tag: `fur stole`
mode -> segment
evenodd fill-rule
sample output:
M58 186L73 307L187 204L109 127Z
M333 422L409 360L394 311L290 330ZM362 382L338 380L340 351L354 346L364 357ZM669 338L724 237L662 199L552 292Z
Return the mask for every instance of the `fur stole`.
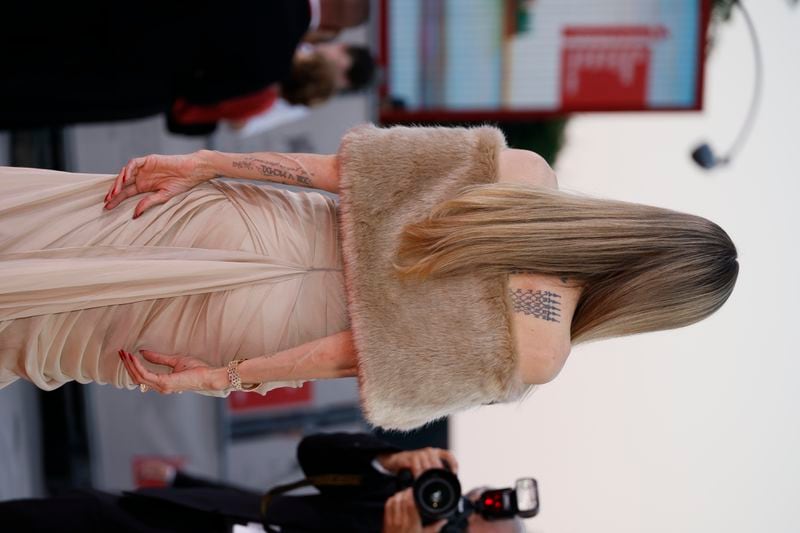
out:
M505 276L490 278L468 275L421 280L400 279L393 267L402 228L428 216L434 206L457 195L464 186L497 182L499 153L506 146L502 133L494 128L419 128L397 127L383 129L368 125L351 129L343 139L339 152L341 184L340 218L349 310L358 360L358 374L362 406L368 421L382 428L408 430L476 405L507 401L518 398L525 390L517 371L517 359L512 334Z

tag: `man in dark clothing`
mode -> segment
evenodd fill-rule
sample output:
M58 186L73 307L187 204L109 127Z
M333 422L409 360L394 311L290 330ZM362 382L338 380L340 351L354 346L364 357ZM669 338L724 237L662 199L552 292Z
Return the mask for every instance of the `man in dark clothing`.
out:
M193 105L208 105L258 92L288 77L296 47L307 32L316 28L337 30L365 22L369 0L232 0L222 3L205 0L142 0L132 3L82 0L75 2L12 1L3 7L4 29L0 34L0 47L6 52L0 72L0 129L27 128L81 122L106 121L138 118L169 111L178 99Z
M279 96L292 105L312 106L324 103L336 94L358 91L365 88L371 83L375 68L374 61L367 47L338 42L313 45L302 43L295 52L290 75L278 84L274 84L263 90L237 98L228 99L211 105L192 105L182 98L176 101L168 114L168 127L170 131L190 135L207 135L216 129L218 121L227 121L233 124L241 124L270 108Z
M344 480L343 485L320 485L318 494L296 496L285 494L275 495L263 518L260 509L263 494L194 478L178 472L171 487L142 489L117 495L85 489L55 498L0 502L0 525L7 531L109 532L228 532L234 523L263 522L278 526L283 533L306 531L362 531L395 533L423 531L415 510L408 508L408 491L398 492L397 472L408 468L415 477L429 468L442 468L445 462L453 469L457 468L456 460L449 451L431 448L411 451L402 451L368 434L333 433L314 435L304 438L298 448L298 459L305 475L312 480L335 475ZM384 517L384 508L394 511Z

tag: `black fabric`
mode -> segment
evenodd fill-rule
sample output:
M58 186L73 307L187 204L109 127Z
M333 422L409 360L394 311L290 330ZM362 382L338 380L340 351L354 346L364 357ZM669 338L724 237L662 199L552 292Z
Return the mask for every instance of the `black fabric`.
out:
M182 98L192 104L211 104L257 91L288 76L294 51L308 27L310 16L308 2L293 0L230 0L223 2L204 0L139 0L135 2L110 2L106 0L79 0L72 2L45 2L41 0L13 0L3 5L3 30L0 34L0 47L4 52L0 65L0 129L34 127L79 122L108 121L143 117L168 111L176 99Z
M306 476L310 477L329 474L354 474L363 476L363 485L354 487L348 486L335 487L317 486L321 493L337 497L366 496L370 498L385 498L397 491L395 477L382 475L371 464L377 455L399 452L400 449L381 440L371 434L329 433L308 436L302 440L298 447L297 453L298 461Z
M294 533L319 531L352 532L380 532L382 525L385 499L363 499L332 498L321 495L295 496L278 498L271 506L264 521L265 526L278 525L282 533Z
M384 501L399 489L395 476L381 475L371 464L377 455L401 451L397 448L369 434L332 433L313 435L305 438L298 447L298 460L307 477L333 474L362 476L363 482L362 486L318 486L320 494L299 496L281 495L275 497L268 508L263 521L265 525L279 525L283 533L310 531L379 532L382 526Z
M142 489L117 496L99 491L78 491L56 498L0 502L0 521L5 531L8 524L15 525L7 531L27 531L157 533L168 531L183 532L217 532L228 531L232 523L261 522L260 505L262 494L178 472L171 488ZM298 459L306 476L329 474L358 474L366 481L364 487L319 487L321 494L301 496L283 495L275 497L267 512L265 524L280 525L283 532L318 531L379 531L381 527L384 501L399 488L394 477L381 474L370 464L377 455L396 452L400 450L368 434L331 433L308 436L302 440L298 448Z
M227 530L227 522L224 517L203 512L177 512L173 506L160 502L149 502L146 506L119 496L93 490L74 490L60 496L46 499L31 499L0 502L0 522L3 531L15 532L68 533L107 533L112 531L116 533L219 533Z
M205 513L226 518L239 523L254 522L260 521L259 509L261 494L224 486L216 487L206 486L188 488L176 488L172 487L145 489L123 493L122 503L141 508L145 508L151 505L155 505L166 508L172 506L172 514L191 515L198 513Z

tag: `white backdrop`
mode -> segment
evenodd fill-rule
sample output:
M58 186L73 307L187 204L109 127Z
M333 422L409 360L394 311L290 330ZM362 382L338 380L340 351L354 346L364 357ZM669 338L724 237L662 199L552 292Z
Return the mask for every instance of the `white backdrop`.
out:
M728 230L740 250L740 280L728 304L712 318L686 329L576 347L562 374L519 406L494 406L457 417L452 431L465 485L484 483L506 485L519 475L532 475L540 481L542 513L527 523L529 531L551 533L800 532L800 457L800 426L798 419L800 364L797 347L798 253L800 153L797 144L800 132L800 37L800 8L792 10L785 1L747 2L756 20L765 53L765 90L761 112L746 149L730 168L706 174L688 159L689 149L706 134L720 150L729 147L744 116L752 85L752 58L743 20L738 16L721 30L719 45L709 60L706 81L706 110L703 114L595 115L575 118L568 129L568 144L556 168L562 188L676 208L707 216Z

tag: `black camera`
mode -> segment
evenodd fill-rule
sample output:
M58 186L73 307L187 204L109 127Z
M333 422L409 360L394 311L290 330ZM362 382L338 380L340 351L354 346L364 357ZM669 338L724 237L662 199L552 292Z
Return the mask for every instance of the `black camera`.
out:
M466 530L468 520L470 515L477 513L487 520L498 520L511 518L517 516L527 518L535 516L539 509L538 485L534 478L517 479L514 488L489 489L482 492L473 502L461 494L461 486L459 480L451 471L444 469L432 469L426 471L413 482L414 501L425 525L444 519L448 521L441 531L445 533L458 533Z

